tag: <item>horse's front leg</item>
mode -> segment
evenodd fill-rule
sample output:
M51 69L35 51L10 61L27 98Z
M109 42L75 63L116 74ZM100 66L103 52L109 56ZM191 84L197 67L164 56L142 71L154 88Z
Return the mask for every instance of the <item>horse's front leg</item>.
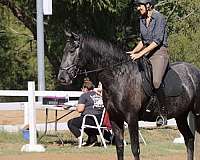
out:
M128 121L128 127L130 136L131 146L132 151L134 158L134 160L140 160L140 155L139 157L140 153L139 138L139 134L138 119L138 115L136 114L131 114L130 119Z
M123 160L124 158L124 121L113 121L111 120L112 129L114 133L115 139L116 148L117 152L117 156L118 160Z

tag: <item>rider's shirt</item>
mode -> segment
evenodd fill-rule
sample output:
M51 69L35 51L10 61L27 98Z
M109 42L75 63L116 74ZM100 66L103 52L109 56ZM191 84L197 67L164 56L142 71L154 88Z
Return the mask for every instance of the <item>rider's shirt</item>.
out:
M153 42L154 42L160 46L161 47L166 47L168 46L167 39L167 26L166 21L163 15L159 12L155 10L154 10L152 14L150 22L148 26L148 28L146 24L146 19L144 17L140 17L140 33L141 39L144 45L148 45Z
M90 92L86 92L81 95L79 99L78 104L85 104L85 110L81 113L82 115L91 114L96 115L101 114L103 109L102 110L103 105L102 98L101 96L97 95L95 91L88 91Z

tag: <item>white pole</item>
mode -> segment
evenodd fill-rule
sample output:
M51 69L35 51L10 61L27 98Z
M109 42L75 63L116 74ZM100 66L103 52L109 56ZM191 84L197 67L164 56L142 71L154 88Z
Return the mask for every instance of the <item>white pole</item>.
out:
M29 137L30 141L30 144L34 145L37 144L36 129L36 109L34 108L35 106L35 94L34 96L35 92L34 94L35 88L35 83L33 82L28 82L28 97L29 113L29 129L30 139Z
M37 54L38 76L38 90L40 91L44 91L45 89L45 76L44 59L44 34L43 17L43 0L36 0L37 12ZM39 101L42 101L42 97L39 97Z
M44 152L45 150L45 148L41 145L37 145L36 128L36 116L35 99L35 83L33 82L28 82L28 98L29 114L29 144L23 145L23 148L22 146L21 151L30 152Z

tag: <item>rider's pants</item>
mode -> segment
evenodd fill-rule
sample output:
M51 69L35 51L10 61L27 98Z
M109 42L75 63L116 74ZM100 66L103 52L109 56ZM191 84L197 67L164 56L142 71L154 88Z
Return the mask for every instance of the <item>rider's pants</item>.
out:
M162 81L162 79L165 73L165 71L167 67L169 60L168 49L165 47L161 47L152 53L150 53L151 55L149 59L152 65L153 79L153 84L155 89L158 89L159 88Z

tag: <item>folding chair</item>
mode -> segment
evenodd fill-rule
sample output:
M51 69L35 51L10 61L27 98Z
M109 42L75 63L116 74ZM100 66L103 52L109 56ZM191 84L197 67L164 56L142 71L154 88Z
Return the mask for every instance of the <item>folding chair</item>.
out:
M104 148L107 148L105 140L103 136L103 133L104 129L107 129L107 127L103 126L103 123L105 112L106 111L104 107L103 109L102 116L100 122L100 124L98 121L95 115L90 114L86 114L83 119L81 130L81 134L79 142L79 148L81 148L82 144L83 135L85 127L86 128L90 128L97 129L100 135L101 140L104 146ZM92 117L94 120L96 125L92 126L94 125L88 125L84 122L86 122L86 118L88 117Z

